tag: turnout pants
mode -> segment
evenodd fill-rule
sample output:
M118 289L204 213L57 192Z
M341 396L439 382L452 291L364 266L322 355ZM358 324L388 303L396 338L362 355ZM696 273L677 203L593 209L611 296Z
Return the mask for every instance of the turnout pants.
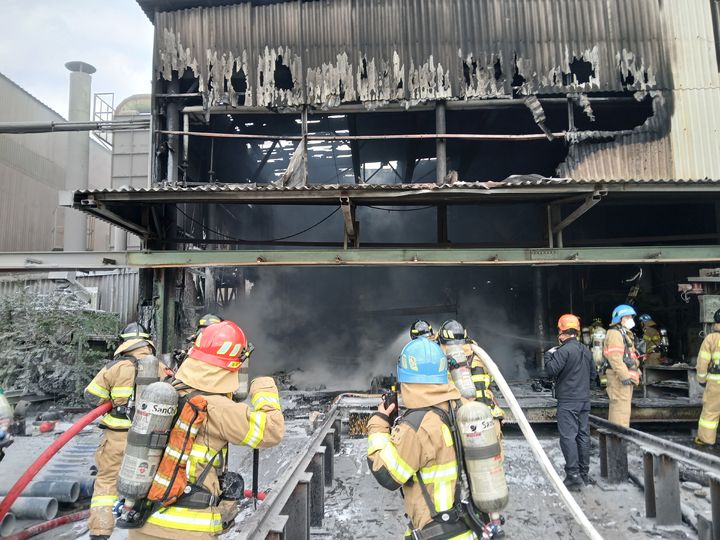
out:
M565 461L565 471L567 475L574 476L581 474L587 474L589 470L590 438L589 422L590 402L566 401L559 401L557 409L557 424L560 437L560 445Z
M91 503L88 525L90 535L109 536L113 531L115 520L112 510L117 498L116 484L119 471L122 461L127 439L127 432L105 429L95 456L97 470Z
M630 423L632 396L635 385L623 385L620 379L613 370L608 369L606 373L607 377L607 392L609 400L609 411L608 420L613 423L625 427L629 427Z
M720 382L708 381L705 388L703 398L703 406L698 425L698 438L704 443L710 445L715 444L720 417Z

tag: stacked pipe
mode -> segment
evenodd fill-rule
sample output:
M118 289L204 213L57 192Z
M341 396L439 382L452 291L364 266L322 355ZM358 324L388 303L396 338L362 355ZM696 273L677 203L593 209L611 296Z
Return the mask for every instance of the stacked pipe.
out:
M86 498L92 495L95 444L89 444L81 439L75 441L63 451L63 446L91 422L109 410L111 406L109 402L98 407L81 418L47 448L12 487L3 486L0 492L4 497L0 499L0 537L10 536L14 528L16 518L42 520L44 525L51 523L61 525L69 516L54 519L58 511L59 502L72 504L77 502L80 497ZM29 538L30 529L11 536L13 538ZM38 473L42 474L37 480L33 480ZM81 481L67 480L78 477ZM49 463L48 469L43 468Z

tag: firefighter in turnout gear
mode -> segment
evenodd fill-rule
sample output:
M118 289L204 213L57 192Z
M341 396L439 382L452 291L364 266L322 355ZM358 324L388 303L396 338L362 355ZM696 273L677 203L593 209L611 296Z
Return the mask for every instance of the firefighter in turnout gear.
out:
M644 314L639 317L643 331L643 340L645 344L646 355L644 365L651 366L655 366L660 365L663 357L662 345L663 337L652 317L648 314Z
M460 501L459 467L454 440L446 415L460 398L458 390L448 381L447 360L442 350L436 343L425 338L412 339L404 348L398 362L398 380L404 404L408 409L394 424L390 424L389 415L394 411L395 403L386 408L382 402L368 422L368 465L379 484L389 490L402 490L406 515L410 521L405 539L462 540L478 538L466 523Z
M497 402L491 388L493 380L481 358L476 355L472 349L473 341L468 339L466 330L460 322L453 320L447 320L440 328L438 335L438 342L450 361L451 348L458 346L462 348L462 353L469 362L473 381L476 391L475 398L488 406L497 422L498 433L501 434L501 423L504 418L504 412Z
M179 499L173 504L161 507L149 516L143 527L129 530L128 540L207 540L215 538L223 531L224 524L231 524L237 512L236 501L224 499L220 486L226 462L227 444L244 445L254 449L271 447L280 443L284 434L284 421L277 387L271 377L261 377L253 380L249 394L252 406L232 401L231 395L238 387L238 372L248 344L244 331L233 322L227 320L210 325L199 334L187 357L175 375L175 385L180 396L201 395L207 402L206 421L199 427L186 464L179 470L187 476L188 486L201 502L192 497ZM158 473L153 482L168 483Z
M420 319L414 322L411 326L410 331L410 335L411 339L415 339L419 337L428 337L428 338L432 335L433 329L431 325L428 321Z
M155 348L147 331L138 323L130 323L119 336L124 340L115 351L113 358L99 372L85 389L84 394L87 403L95 407L111 399L114 408L100 419L100 424L103 434L95 456L97 471L95 479L88 524L91 539L96 540L107 539L113 531L115 520L113 507L117 501L116 482L127 440L127 433L132 423L128 415L128 403L133 396L137 371L137 362L143 357L154 354ZM162 379L172 373L160 362L159 375Z
M704 339L697 357L697 380L700 385L704 386L703 403L702 411L699 419L697 436L695 443L702 446L712 445L716 443L717 433L720 416L720 309L714 313L714 324L711 332Z
M616 307L612 314L611 327L607 332L604 344L604 355L607 361L606 367L607 387L609 402L609 408L608 421L624 427L630 427L631 409L633 390L640 382L639 360L631 330L635 325L633 317L637 314L631 306L623 304Z

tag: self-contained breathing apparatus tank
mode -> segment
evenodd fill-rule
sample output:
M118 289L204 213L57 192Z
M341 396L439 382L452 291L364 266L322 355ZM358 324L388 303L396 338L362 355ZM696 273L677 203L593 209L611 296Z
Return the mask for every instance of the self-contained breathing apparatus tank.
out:
M237 390L233 393L233 399L237 402L242 401L246 399L249 393L249 358L244 360L244 361L238 371L239 382L239 386Z
M606 335L606 330L603 328L598 326L593 329L591 336L592 340L591 351L594 362L597 368L601 367L604 361L603 352L603 346Z
M127 443L117 482L118 497L125 499L125 509L132 508L136 501L146 496L151 485L166 446L168 437L178 406L178 395L176 390L171 384L163 382L154 382L144 389L137 403L131 427L128 433Z
M471 401L461 406L456 413L456 422L464 455L466 472L470 485L470 490L474 504L480 510L487 513L499 512L507 505L509 498L509 492L504 472L501 444L496 430L495 421L489 407L480 401Z
M448 369L455 386L463 398L468 399L473 399L476 395L476 389L472 377L470 362L465 353L463 346L459 344L449 344L445 346L445 352L448 363Z
M155 355L147 355L137 360L136 367L136 374L134 396L134 401L137 402L147 386L160 380L159 371L160 361Z

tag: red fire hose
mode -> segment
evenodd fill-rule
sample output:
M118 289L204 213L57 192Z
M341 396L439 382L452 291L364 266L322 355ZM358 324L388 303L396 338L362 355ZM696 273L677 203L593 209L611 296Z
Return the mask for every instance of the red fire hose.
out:
M94 409L82 417L48 447L26 471L8 492L0 505L0 522L10 509L12 505L28 484L51 458L70 440L85 427L98 417L107 412L112 408L112 403L109 401Z
M62 516L54 519L28 528L12 535L4 538L4 540L25 540L32 537L66 524L86 519L89 515L89 510L84 510Z

